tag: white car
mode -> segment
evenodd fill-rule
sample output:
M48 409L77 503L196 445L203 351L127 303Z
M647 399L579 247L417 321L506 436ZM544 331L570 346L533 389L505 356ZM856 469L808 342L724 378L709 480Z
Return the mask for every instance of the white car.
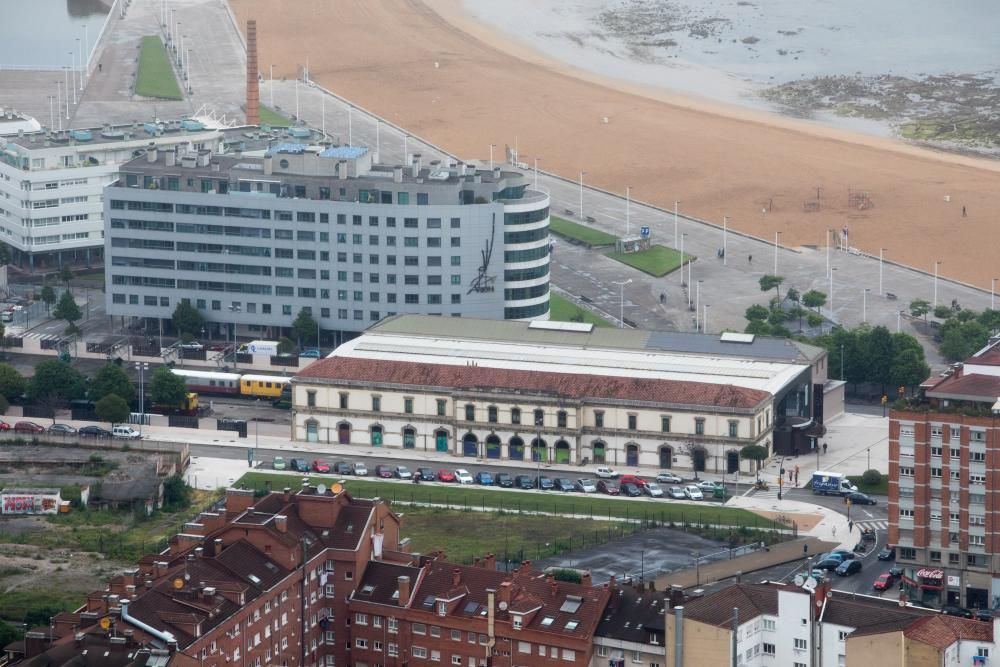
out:
M595 476L600 479L615 479L619 477L620 473L616 472L613 468L605 466L600 466L595 469Z
M702 500L704 496L703 495L701 490L695 485L689 485L684 488L684 494L687 499L692 500Z
M661 487L657 483L653 482L647 482L641 489L643 493L649 496L654 498L663 497L664 493Z
M474 480L472 475L466 470L462 469L457 469L454 471L455 481L460 484L474 484Z
M687 498L682 488L678 486L673 486L669 488L667 494L673 499L683 500Z
M596 493L597 489L596 485L592 479L582 478L577 480L574 485L574 489L579 492L586 493Z
M656 475L656 481L660 483L669 484L679 484L683 482L683 479L679 476L675 474L667 472L661 472Z
M113 427L112 432L114 438L127 439L139 439L141 436L139 432L129 426L118 425Z

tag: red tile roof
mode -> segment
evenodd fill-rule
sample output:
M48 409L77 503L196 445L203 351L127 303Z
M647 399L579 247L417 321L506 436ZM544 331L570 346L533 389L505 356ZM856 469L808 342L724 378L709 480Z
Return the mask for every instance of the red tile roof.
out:
M937 614L919 619L908 627L903 633L909 638L933 646L939 649L944 649L960 640L966 640L988 642L993 642L993 624L976 620Z
M979 398L992 402L1000 396L1000 376L994 376L978 374L968 374L970 375L952 376L947 378L926 390L926 395L931 398L938 397L946 398L951 397L968 397L972 399Z
M770 396L766 391L735 387L731 385L657 379L520 370L474 366L404 362L357 358L332 357L312 363L294 377L300 382L312 380L344 381L452 388L464 390L515 390L572 399L613 399L672 404L752 409Z
M741 623L762 615L778 615L778 590L785 590L798 593L800 589L790 588L781 588L767 584L735 584L719 591L700 598L689 600L684 603L684 614L686 618L721 627L731 627L734 607L739 608L739 619Z

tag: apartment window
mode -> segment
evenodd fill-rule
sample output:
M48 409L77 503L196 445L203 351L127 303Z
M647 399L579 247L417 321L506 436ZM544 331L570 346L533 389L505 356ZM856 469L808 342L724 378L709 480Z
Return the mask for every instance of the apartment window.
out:
M943 448L940 446L931 446L931 456L941 457L943 453Z
M916 552L915 548L911 547L899 547L898 551L899 555L899 559L904 560L915 560Z
M973 534L969 536L969 544L973 546L984 546L984 535L977 535Z
M462 664L462 657L459 655L452 655L451 658L451 664L461 666Z
M960 565L960 554L956 553L949 553L949 565L956 566Z
M429 633L431 637L440 637L441 635L441 630L439 626L430 626L430 631Z
M776 622L772 619L763 619L763 630L768 631L775 631L776 627Z
M670 416L661 416L661 432L670 432L671 420Z
M950 438L954 440L960 439L960 427L956 427L952 426L954 427L950 427Z
M557 426L561 428L566 428L568 419L567 412L561 410L557 412Z
M595 427L600 428L604 428L604 419L605 413L602 411L595 411L594 415L595 423Z
M511 416L511 424L521 424L521 412L519 408L511 408L510 414Z
M447 412L447 401L444 399L436 399L437 411L437 416L446 416Z
M985 431L970 431L970 440L973 441L983 442L985 439Z
M913 467L900 466L899 471L899 475L902 477L913 477L914 473Z
M763 645L763 653L766 655L775 655L775 645L771 643L766 643L766 641Z
M316 407L316 390L307 390L307 407L313 408Z
M431 655L430 657L431 661L438 662L440 661L440 651L434 650L431 651Z
M413 657L418 658L427 659L427 650L422 647L413 646L411 650Z
M938 467L931 467L930 472L931 470L931 478L942 478L942 468Z
M984 657L988 658L989 656L989 648L980 647L978 648L977 649L977 656L980 657Z
M959 448L952 447L949 452L952 459L960 459L960 454L961 452Z
M544 423L544 411L541 409L534 409L533 414L534 422L535 426L542 426Z
M488 421L491 423L498 423L498 408L495 406L488 406Z
M970 513L969 520L969 525L973 525L984 526L985 524L985 516L981 515L971 515Z
M705 418L695 418L695 435L705 435Z
M390 634L394 634L398 633L398 620L394 617L389 617L387 623L387 629Z
M975 474L969 474L969 484L985 484L985 475Z
M404 413L411 414L413 413L413 408L414 404L413 402L413 398L409 397L404 397Z
M358 625L363 625L368 626L368 619L366 614L362 613L356 613L354 623Z
M376 411L376 412L381 410L381 396L372 396L372 411Z
M738 421L732 420L728 422L728 427L729 437L734 437L732 438L738 437L738 428L739 424Z
M911 519L913 518L913 509L899 509L899 517L902 519L906 518Z
M346 392L341 392L339 395L339 409L348 409L348 400L349 394Z
M465 420L468 421L475 421L475 408L474 404L467 404L464 406Z
M805 650L807 647L807 641L804 639L798 638L793 639L794 645L795 650Z
M627 417L627 428L630 430L637 430L637 415L633 414L629 414Z
M931 562L941 562L941 552L939 551L931 550L929 553L929 558Z
M359 638L355 638L355 647L362 649L367 649L368 644L367 643L367 639Z

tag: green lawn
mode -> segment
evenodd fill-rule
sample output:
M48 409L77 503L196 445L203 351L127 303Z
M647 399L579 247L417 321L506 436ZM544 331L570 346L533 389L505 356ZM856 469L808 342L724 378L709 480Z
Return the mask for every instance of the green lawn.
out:
M857 486L859 491L867 494L888 496L888 475L883 474L880 483L876 485L869 485L864 483L861 475L847 477Z
M308 477L312 484L327 484L344 479L347 490L355 496L369 498L378 496L391 502L431 504L458 510L476 509L506 513L547 513L555 515L572 515L585 518L637 520L648 519L662 522L715 524L768 529L781 526L745 510L724 508L713 502L698 505L675 503L666 500L653 502L571 494L539 493L484 488L475 486L440 486L422 485L327 475ZM268 481L272 490L279 490L286 486L294 488L300 487L302 476L276 473L248 472L233 485L243 484L260 492L266 492ZM406 511L401 503L399 511Z
M572 302L550 291L550 319L556 321L564 322L581 321L578 319L573 320L582 316L582 321L600 327L613 327L611 323L588 310L579 306Z
M661 277L681 267L681 252L661 245L653 245L649 249L636 253L628 253L610 252L607 256L637 269L655 277ZM685 252L684 257L686 262L694 261L695 257Z
M293 124L290 119L264 105L260 105L260 121L262 125L264 124L277 127L288 127Z
M549 228L551 233L581 242L591 246L614 245L617 239L614 235L603 232L565 219L551 214Z
M184 99L170 62L170 57L158 36L147 36L142 38L138 73L136 78L135 93L142 96L176 100Z

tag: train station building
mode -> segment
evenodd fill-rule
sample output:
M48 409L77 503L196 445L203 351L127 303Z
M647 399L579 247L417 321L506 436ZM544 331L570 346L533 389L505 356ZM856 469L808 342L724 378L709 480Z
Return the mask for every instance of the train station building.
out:
M733 334L709 335L595 328L588 324L547 322L502 322L400 315L383 321L293 377L293 439L298 441L445 452L461 457L565 463L593 463L751 474L753 462L740 459L741 448L758 444L770 453L808 453L822 420L826 351L792 341Z

